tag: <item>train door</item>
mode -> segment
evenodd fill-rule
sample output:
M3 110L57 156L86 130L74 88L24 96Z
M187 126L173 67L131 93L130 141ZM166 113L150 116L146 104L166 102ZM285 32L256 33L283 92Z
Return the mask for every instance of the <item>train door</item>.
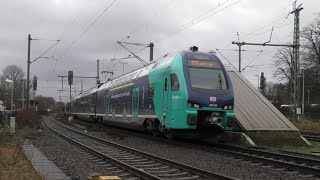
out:
M135 123L136 122L138 118L139 104L139 88L135 88L133 89L132 98L132 123Z
M162 110L163 122L166 123L168 118L168 94L169 88L168 88L169 86L168 85L169 81L168 83L168 79L166 76L164 79L163 87L162 104Z
M105 96L105 116L104 120L106 121L109 120L110 106L110 93L108 92Z

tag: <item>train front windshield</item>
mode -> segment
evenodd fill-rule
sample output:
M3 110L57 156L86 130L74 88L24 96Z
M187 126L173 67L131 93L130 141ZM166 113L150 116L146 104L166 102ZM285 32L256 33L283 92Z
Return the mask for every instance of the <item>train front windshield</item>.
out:
M206 92L214 90L223 90L227 89L226 82L226 80L222 69L219 63L211 62L213 61L194 60L190 60L188 64L189 64L189 72L192 89L196 91L202 92Z

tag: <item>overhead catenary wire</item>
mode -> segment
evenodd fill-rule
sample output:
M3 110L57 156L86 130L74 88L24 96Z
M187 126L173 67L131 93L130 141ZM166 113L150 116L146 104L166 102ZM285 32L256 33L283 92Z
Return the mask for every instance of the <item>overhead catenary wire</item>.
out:
M236 69L236 68L224 55L217 49L216 49L219 54L229 63L232 67Z
M138 56L133 52L125 46L124 47L123 42L118 41L117 43L132 54L132 55L140 61L144 67L148 64L143 60L143 59Z
M122 39L122 40L128 38L129 38L134 34L140 31L143 27L143 26L148 25L149 25L150 22L152 22L152 20L156 18L160 13L159 13L164 7L159 9L154 13L153 12L153 16L152 17L147 19L146 21L145 19L145 22L131 28L132 29L127 32L129 33L125 33L125 34ZM171 0L171 1L167 3L165 7L167 7L168 6L175 1L178 1L176 0Z
M259 52L247 65L241 70L244 71L248 66L249 68L249 65L257 59L257 57L261 55L263 51Z
M170 33L169 33L161 38L155 41L157 43L166 39L188 28L202 21L207 18L220 12L232 6L242 0L238 0L230 4L223 7L222 6L232 0L227 0L217 6L202 14L194 19L191 20L181 26L174 31ZM214 12L212 12L220 7L222 7L222 8Z
M126 39L132 39L132 35L133 35L140 31L145 26L150 24L155 18L159 16L161 10L162 10L166 7L173 3L174 2L179 0L172 0L167 3L166 4L166 5L161 8L156 7L158 8L157 9L150 18L147 18L143 23L136 25L138 26L133 26L130 30L125 33L124 34L121 39L120 41L124 41ZM112 45L115 47L115 51L113 52L118 52L119 51L119 47L115 45L117 44L116 42ZM140 52L149 47L147 46L135 52L136 53ZM115 53L114 53L113 58L115 58Z
M270 32L270 30L268 30L258 34L253 34L269 26L273 25L276 27L274 28L280 28L284 26L277 27L276 25L274 25L274 24L279 21L282 20L282 22L278 24L280 25L282 24L288 19L288 15L285 16L285 18L282 14L280 17L275 20L254 30L248 33L244 33L244 36L241 37L244 38L251 35L257 36L265 33ZM230 41L229 40L226 46L223 47L225 48L232 44L232 39L236 36L235 34ZM290 6L292 6L290 5L284 8L284 10ZM291 21L290 25L292 23ZM276 16L278 17L280 16ZM247 38L246 40L248 40Z
M230 49L220 48L216 48L216 50L227 51L240 51L237 49ZM262 50L251 50L241 49L241 51L254 52L259 52Z
M61 60L64 56L74 45L75 44L88 32L101 17L110 9L117 0L113 0L109 5L109 6L105 8L103 12L99 14L93 22L89 24L89 25L80 35L77 39L73 41L71 45L66 49L60 57Z
M50 47L39 56L32 61L30 62L32 63L41 58L46 58L48 57L43 57L44 53L45 54L50 50L57 44L61 41L59 40L55 40L56 42Z

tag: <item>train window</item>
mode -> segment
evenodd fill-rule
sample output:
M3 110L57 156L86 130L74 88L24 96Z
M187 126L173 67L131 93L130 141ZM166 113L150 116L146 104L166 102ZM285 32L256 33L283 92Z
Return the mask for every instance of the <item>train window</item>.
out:
M148 87L148 95L149 97L153 97L154 95L154 84L149 84Z
M167 91L167 78L165 78L164 87L164 91Z
M172 74L170 75L171 81L171 90L174 91L178 91L179 89L179 83L178 78L176 74Z

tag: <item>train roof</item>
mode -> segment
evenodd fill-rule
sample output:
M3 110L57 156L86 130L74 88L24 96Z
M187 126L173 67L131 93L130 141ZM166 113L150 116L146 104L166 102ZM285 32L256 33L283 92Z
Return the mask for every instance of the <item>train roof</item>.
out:
M148 74L150 70L154 69L155 68L159 69L160 68L164 68L169 66L174 58L179 54L182 54L187 56L202 55L207 55L209 54L214 56L210 56L211 61L212 60L219 61L219 59L216 55L209 52L193 51L188 51L185 50L181 51L175 51L167 54L163 56L157 60L151 62L145 66L134 70L118 77L104 84L99 87L99 90L105 89L109 89L120 85L129 83L139 78Z
M81 93L74 98L75 99L80 98L89 94L95 93L98 89L98 86L96 86L94 87L89 89Z
M151 69L152 69L160 64L167 63L165 62L169 61L171 62L178 53L173 53L175 54L170 53L163 56L159 59L155 61L150 63L143 67L141 67L125 74L116 78L111 81L109 81L101 86L99 89L99 90L112 88L113 87L132 82L132 81L137 79L140 77L147 75Z

